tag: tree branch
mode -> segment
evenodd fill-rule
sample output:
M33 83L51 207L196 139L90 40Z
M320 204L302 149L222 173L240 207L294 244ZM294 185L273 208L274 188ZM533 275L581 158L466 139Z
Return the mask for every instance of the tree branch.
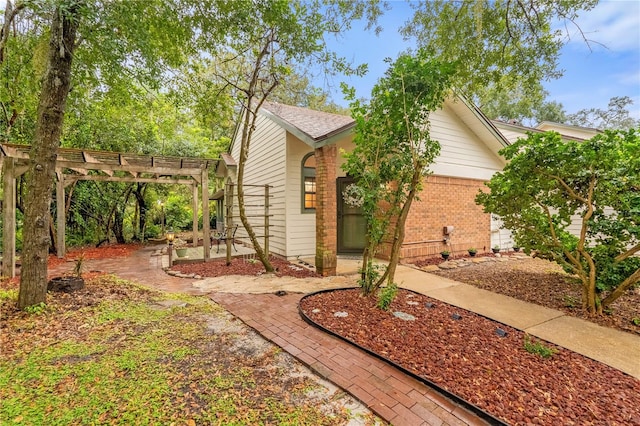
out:
M6 0L4 22L0 31L0 64L4 63L4 54L9 36L10 28L14 20L20 11L25 8L25 3L22 2L16 3L15 7L12 6L11 0Z

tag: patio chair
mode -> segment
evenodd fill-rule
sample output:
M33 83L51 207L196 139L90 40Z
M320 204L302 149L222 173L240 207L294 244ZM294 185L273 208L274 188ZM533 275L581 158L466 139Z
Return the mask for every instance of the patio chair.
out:
M216 253L219 253L219 250L221 242L226 242L229 238L231 241L234 249L237 253L237 249L235 246L235 235L237 231L239 225L235 225L231 230L230 236L227 227L220 232L215 234L211 238L211 245L213 245L213 241L216 241L217 245L217 249Z

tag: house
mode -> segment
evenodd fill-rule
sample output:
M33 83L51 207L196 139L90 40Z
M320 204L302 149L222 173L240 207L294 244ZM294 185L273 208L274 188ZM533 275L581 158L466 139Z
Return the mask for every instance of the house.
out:
M317 270L324 275L335 275L336 255L361 253L364 246L364 220L359 209L345 205L342 196L344 188L354 181L340 168L344 161L343 152L353 149L354 122L351 117L274 103L265 103L259 113L246 165L244 183L270 186L269 252L291 259L315 256ZM406 234L400 257L405 261L434 256L445 248L454 253L462 253L472 246L483 252L498 243L491 238L491 216L484 213L473 199L495 172L503 168L506 162L497 152L509 142L490 120L463 97L453 96L446 100L442 108L431 113L431 137L441 143L441 153L431 167L433 174L426 179L423 191L412 207L406 226ZM228 155L224 155L219 173L235 182L240 146L239 135L236 131ZM242 240L246 235L240 230L237 236Z
M493 123L510 143L514 143L521 138L526 138L528 133L543 133L549 131L554 131L560 134L565 141L571 140L580 141L584 141L590 139L600 133L600 130L552 122L544 121L535 127L529 127L514 123L510 123L494 120ZM499 218L494 217L492 229L492 238L500 240L511 241L512 239L510 231L501 227L502 223ZM578 215L573 215L572 221L567 230L576 236L580 235L582 218Z
M493 119L493 123L510 143L514 143L518 138L526 138L528 133L541 133L549 131L554 131L562 135L565 140L588 140L602 132L596 129L545 121L539 124L535 127L529 127L521 125L517 123L508 123Z

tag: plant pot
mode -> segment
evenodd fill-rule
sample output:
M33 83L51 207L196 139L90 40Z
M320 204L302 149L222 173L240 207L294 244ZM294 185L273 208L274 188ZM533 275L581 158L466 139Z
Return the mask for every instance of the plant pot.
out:
M493 253L496 254L500 252L502 250L498 248L492 248Z
M82 277L74 276L64 276L62 277L57 277L53 278L48 282L47 287L47 291L70 293L85 288L85 282Z
M476 251L470 251L468 252L471 257L475 257L477 253Z
M448 260L448 259L450 255L451 254L445 254L441 253L441 255L444 260Z
M187 252L187 248L176 248L175 250L178 257L180 258L185 257Z
M513 247L514 252L518 252L520 251L520 247Z

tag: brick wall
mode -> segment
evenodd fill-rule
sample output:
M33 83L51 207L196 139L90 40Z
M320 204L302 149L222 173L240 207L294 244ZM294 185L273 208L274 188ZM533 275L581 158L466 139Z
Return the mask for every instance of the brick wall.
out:
M486 188L483 181L468 179L434 176L429 176L425 181L424 187L419 196L421 201L414 201L405 228L406 233L403 246L401 250L401 259L407 261L436 256L445 248L455 254L466 254L468 248L475 247L480 253L484 250L490 251L490 215L483 212L481 206L476 205L474 200L479 189ZM455 230L450 239L449 244L445 245L442 241L443 236L443 227L449 225L454 226ZM388 257L390 247L385 247L379 255L383 257ZM439 240L436 242L426 242L429 240Z
M337 146L333 145L315 149L316 167L316 195L317 199L316 212L316 271L323 276L331 276L336 275L337 251L337 226L336 171Z

